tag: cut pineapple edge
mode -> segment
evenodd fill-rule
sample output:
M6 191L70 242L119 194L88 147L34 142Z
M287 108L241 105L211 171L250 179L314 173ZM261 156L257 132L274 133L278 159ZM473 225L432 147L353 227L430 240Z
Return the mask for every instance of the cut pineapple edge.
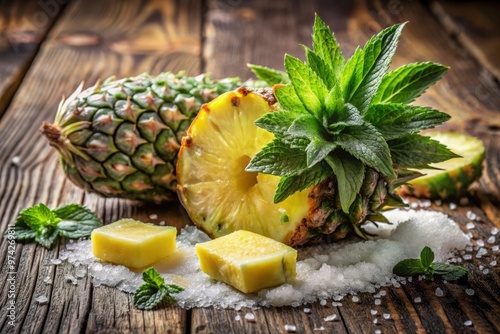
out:
M197 117L200 121L194 121L184 137L177 166L179 199L184 203L193 222L206 231L215 231L209 235L214 238L239 230L239 226L252 226L252 231L285 243L291 238L301 219L307 215L308 205L304 205L308 199L309 188L299 192L274 205L273 199L280 178L272 175L244 171L248 162L262 147L273 139L273 134L256 126L255 121L264 114L274 110L264 98L256 93L250 92L245 89L226 93L202 107Z
M439 130L430 130L422 133L446 146L455 153L462 157L457 158L453 158L446 161L429 165L438 169L422 169L416 170L424 175L410 181L408 185L402 186L399 191L402 195L406 194L418 197L448 199L463 194L474 181L479 178L482 172L485 150L484 144L480 139L464 134L456 132Z

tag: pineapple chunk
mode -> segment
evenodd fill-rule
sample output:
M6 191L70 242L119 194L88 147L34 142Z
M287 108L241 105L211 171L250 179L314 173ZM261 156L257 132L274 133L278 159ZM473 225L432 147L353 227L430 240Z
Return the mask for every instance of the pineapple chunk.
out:
M226 236L196 245L196 251L200 261L201 270L213 278L226 283L245 293L255 292L262 289L279 285L296 276L296 265L297 251L289 246L255 233L243 230L239 230Z
M105 261L126 266L130 268L143 268L151 265L175 251L176 247L176 228L169 226L159 226L152 224L148 224L132 219L122 219L118 221L93 230L91 237L92 243L92 251L95 256Z

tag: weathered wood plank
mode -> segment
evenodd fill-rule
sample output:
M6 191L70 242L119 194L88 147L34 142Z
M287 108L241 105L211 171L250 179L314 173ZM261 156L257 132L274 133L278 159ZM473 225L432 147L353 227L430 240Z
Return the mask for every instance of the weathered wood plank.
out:
M500 49L500 22L497 15L500 11L500 3L492 1L459 2L444 0L439 0L430 2L431 7L437 18L450 33L454 35L457 39L476 59L483 66L500 81L500 59L498 56Z
M41 122L53 120L60 96L69 94L84 79L90 86L99 78L103 79L111 75L122 77L138 74L145 71L156 73L167 70L175 71L184 70L194 75L200 72L201 18L202 4L196 1L74 1L69 4L44 43L0 124L0 227L2 234L21 209L42 202L52 207L73 202L82 203L95 210L105 223L124 217L134 217L149 221L149 213L159 214L159 219L181 226L184 222L177 205L141 208L133 203L114 199L108 200L84 193L66 180L59 166L55 151L48 146L38 132ZM73 273L73 268L67 264L55 267L50 265L50 259L58 257L58 248L64 246L64 242L49 252L40 246L17 244L15 252L16 290L15 304L16 308L15 332L42 332L114 331L147 332L154 330L161 332L185 332L187 311L178 307L162 308L151 313L133 309L130 295L108 288L94 288L89 279L79 280L76 286L66 282L64 276ZM2 238L0 262L2 266L0 280L5 281L9 274L7 270L7 245ZM0 332L10 331L6 312L0 312ZM9 303L8 290L3 288L0 297L0 305ZM50 299L46 305L39 305L34 299L42 294ZM42 281L49 276L53 281L52 286Z
M59 2L53 1L42 2L40 1L31 0L22 2L16 1L0 1L0 118L3 114L6 107L12 98L28 69L42 41L63 7Z

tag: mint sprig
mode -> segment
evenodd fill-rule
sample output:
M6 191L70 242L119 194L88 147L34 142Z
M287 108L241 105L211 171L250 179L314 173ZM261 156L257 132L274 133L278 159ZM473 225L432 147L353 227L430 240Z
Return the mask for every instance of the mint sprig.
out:
M274 199L276 204L296 192L318 184L334 174L341 201L342 210L348 213L362 187L366 169L370 168L382 175L388 184L398 183L398 174L413 168L427 167L431 163L447 160L457 156L444 146L419 134L419 131L434 127L449 119L448 115L432 108L407 105L445 74L448 67L430 62L410 64L388 72L404 23L388 27L370 39L363 48L357 48L353 56L346 60L331 30L317 15L313 27L313 49L305 47L306 63L290 55L285 55L286 75L279 71L251 65L252 69L261 80L269 80L268 85L274 85L274 92L278 102L278 111L266 114L256 121L256 125L274 134L274 140L254 156L246 168L247 171L276 175L281 177Z
M428 279L433 279L434 275L442 279L450 281L456 280L468 274L468 270L460 266L438 262L434 262L434 252L427 246L422 249L420 255L420 259L406 259L399 262L393 267L393 273L398 276L407 277L420 275L424 275Z
M24 243L37 242L46 248L50 249L54 246L59 236L75 239L90 236L92 230L100 226L101 222L94 212L84 206L77 204L71 204L62 206L52 210L42 203L38 205L22 210L14 223L14 240Z
M168 305L172 304L176 302L175 298L171 296L184 290L183 288L173 284L165 284L164 280L158 272L153 268L149 268L143 272L142 276L145 283L138 288L134 294L134 306L140 309L149 310L153 308L161 302L164 302Z

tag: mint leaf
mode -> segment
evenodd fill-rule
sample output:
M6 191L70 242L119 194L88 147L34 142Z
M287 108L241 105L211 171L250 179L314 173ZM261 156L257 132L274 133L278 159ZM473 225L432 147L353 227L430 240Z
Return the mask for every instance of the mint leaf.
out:
M281 109L285 110L289 112L293 113L293 115L306 114L310 113L306 108L299 98L293 86L288 84L287 86L283 86L275 88L274 91L276 97L279 102Z
M306 155L303 150L295 148L290 148L290 146L279 139L275 139L275 140L263 147L251 160L245 170L252 172L258 172L275 175L282 176L292 175L307 169L306 159Z
M59 235L59 231L57 227L50 225L48 225L41 228L36 232L35 241L42 245L44 247L48 249L51 249L55 244Z
M344 65L345 61L344 57L336 40L334 35L329 28L316 13L313 28L313 48L316 54L320 57L333 73L335 79L338 80L341 71Z
M313 139L309 144L306 149L307 159L307 167L311 168L323 160L337 147L337 143L327 141L322 139Z
M393 268L393 274L404 277L414 276L418 275L422 275L425 274L425 269L422 264L420 259L406 259L397 263Z
M287 54L285 57L285 68L297 95L305 108L318 117L321 113L325 99L328 93L328 91L325 85L318 75L308 66L300 60Z
M337 79L334 74L328 66L323 59L310 49L305 47L307 63L311 68L322 80L327 89L331 89L337 81Z
M437 81L448 71L449 67L440 64L429 62L415 63L405 65L385 75L380 85L377 93L373 98L372 103L409 103L419 96L429 87Z
M362 115L367 110L373 98L377 92L379 86L384 76L387 72L396 49L400 35L405 23L386 28L367 42L363 50L357 49L352 58L347 61L343 79L344 97L345 101L351 103L359 109Z
M272 133L277 136L286 136L289 128L298 116L298 115L292 112L286 111L277 111L265 114L255 121L256 125Z
M149 268L143 272L143 280L146 282L138 288L134 294L134 306L140 309L148 310L153 308L161 302L169 304L175 303L175 299L170 295L183 291L183 288L172 284L165 284L164 280L158 272L153 268Z
M368 110L363 116L363 119L376 127L379 132L383 135L386 140L394 139L408 134L412 134L427 129L432 128L450 119L449 115L428 107L413 106L397 103L379 104L371 105Z
M19 242L26 243L34 241L34 240L36 236L36 230L31 229L24 221L21 216L18 216L14 224L14 239ZM8 233L7 235L8 229L7 231L4 235L4 237L8 237Z
M365 164L380 172L385 175L396 178L396 176L392 166L392 162L390 152L386 142L378 131L368 123L363 124L365 125L356 125L345 128L338 136L338 145Z
M25 209L20 212L20 215L26 225L32 229L37 230L47 225L52 225L52 226L56 225L59 220L55 214L44 204L41 203L35 206Z
M453 281L458 279L466 275L468 275L468 270L460 266L443 263L434 263L432 264L432 268L434 272L434 274L439 276L443 279L449 281Z
M53 210L54 213L60 220L57 226L59 230L59 234L62 236L75 239L89 236L93 230L102 224L96 214L86 207L76 204L68 204L70 205L65 205Z
M362 162L348 154L340 151L337 151L326 158L326 162L330 165L337 179L338 189L342 209L345 213L349 213L349 208L354 201L358 192L359 192L363 183L365 172L365 170Z
M270 86L277 84L288 84L289 80L287 74L284 72L280 71L267 67L251 64L247 64L247 65L257 77L258 79L266 82Z
M311 168L299 174L289 176L285 176L281 177L274 198L274 203L278 203L282 201L294 193L305 189L311 186L316 185L320 183L332 173L331 169L327 165L323 164L317 164Z
M344 104L342 91L339 83L337 81L330 90L326 98L325 103L325 107L323 121L326 126L330 124L334 124L341 119L344 113Z
M430 267L434 260L434 254L432 250L427 246L425 246L422 250L420 254L420 259L423 267L428 268Z
M435 140L417 134L413 134L388 141L388 143L394 163L403 167L424 168L428 168L428 163L436 163L460 156L452 152L442 144Z
M297 117L292 124L288 130L287 134L293 137L302 137L311 139L319 139L323 138L323 132L322 126L317 118L311 115L302 115Z

